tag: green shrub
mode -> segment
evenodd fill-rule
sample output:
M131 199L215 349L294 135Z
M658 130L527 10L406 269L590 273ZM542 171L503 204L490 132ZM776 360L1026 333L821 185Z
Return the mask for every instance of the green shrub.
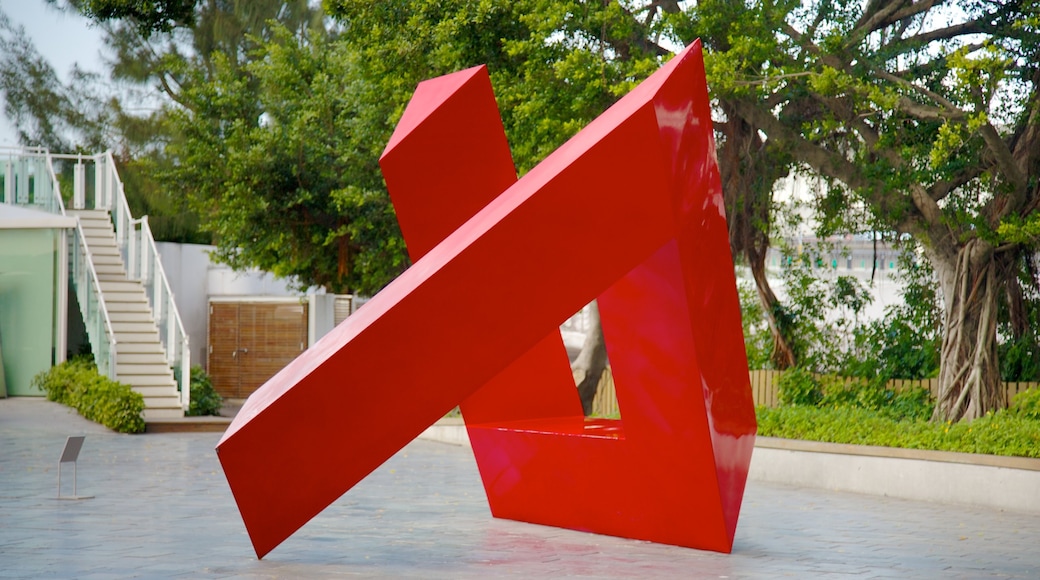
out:
M783 372L778 381L778 399L781 405L800 405L815 406L824 398L820 386L810 372L801 368L793 368Z
M933 405L930 394L926 389L918 387L897 391L887 388L887 377L880 375L871 380L857 379L848 380L837 377L825 377L821 379L823 396L818 406L831 408L840 407L851 407L875 411L882 415L896 420L909 419L927 419L931 416Z
M772 408L758 407L757 412L759 435L795 439L828 442L1012 456L1040 457L1040 421L1020 416L1012 412L1002 411L993 413L969 423L935 423L920 419L897 419L878 411L848 406L815 408L802 406Z
M889 413L895 419L928 420L932 415L934 407L934 402L929 391L922 387L913 387L895 393L890 405L881 411Z
M1019 417L1040 421L1040 388L1034 387L1016 395L1013 399L1010 407L1009 412Z
M194 364L191 368L190 379L190 403L186 415L191 416L219 415L222 404L222 397L216 392L208 375L202 367Z
M142 433L146 427L142 414L144 407L143 397L132 390L130 386L113 381L100 375L92 363L81 359L74 359L53 367L49 370L38 374L32 379L32 384L45 392L48 399L76 409L84 417L118 432L129 433Z

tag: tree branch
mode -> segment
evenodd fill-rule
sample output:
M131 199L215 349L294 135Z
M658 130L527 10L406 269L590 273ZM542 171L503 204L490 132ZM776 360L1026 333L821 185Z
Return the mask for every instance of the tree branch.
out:
M868 3L864 13L851 30L845 43L845 48L850 48L860 43L867 35L875 30L882 28L898 20L891 17L904 5L904 0L875 0Z

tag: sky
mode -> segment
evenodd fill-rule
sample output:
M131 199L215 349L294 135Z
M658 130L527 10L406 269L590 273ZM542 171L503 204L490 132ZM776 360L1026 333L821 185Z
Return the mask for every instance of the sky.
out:
M0 0L0 8L14 24L23 26L35 45L37 51L45 57L63 80L67 80L69 72L77 62L82 69L103 73L103 55L104 47L102 31L85 18L73 13L66 13L50 5L43 0ZM5 115L0 121L0 145L17 145L17 140L13 129Z

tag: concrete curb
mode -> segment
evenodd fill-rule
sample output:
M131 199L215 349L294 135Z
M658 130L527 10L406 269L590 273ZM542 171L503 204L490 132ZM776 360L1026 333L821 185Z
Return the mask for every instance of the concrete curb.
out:
M958 504L1021 512L1040 513L1040 459L995 456L811 442L757 437L749 473L750 480L923 501ZM464 423L455 419L439 422L422 433L419 438L464 446L470 446Z

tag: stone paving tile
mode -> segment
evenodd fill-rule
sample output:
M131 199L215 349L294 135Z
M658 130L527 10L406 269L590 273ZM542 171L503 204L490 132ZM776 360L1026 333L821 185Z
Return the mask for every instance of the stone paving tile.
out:
M796 488L751 481L748 488L731 556L491 518L470 450L430 441L415 441L265 558L257 562L213 450L219 434L176 433L133 436L117 435L54 404L36 400L0 399L0 578L541 578L1040 578L1040 519L1034 515ZM96 498L82 501L56 501L56 462L67 434L88 434L79 462L79 492Z

